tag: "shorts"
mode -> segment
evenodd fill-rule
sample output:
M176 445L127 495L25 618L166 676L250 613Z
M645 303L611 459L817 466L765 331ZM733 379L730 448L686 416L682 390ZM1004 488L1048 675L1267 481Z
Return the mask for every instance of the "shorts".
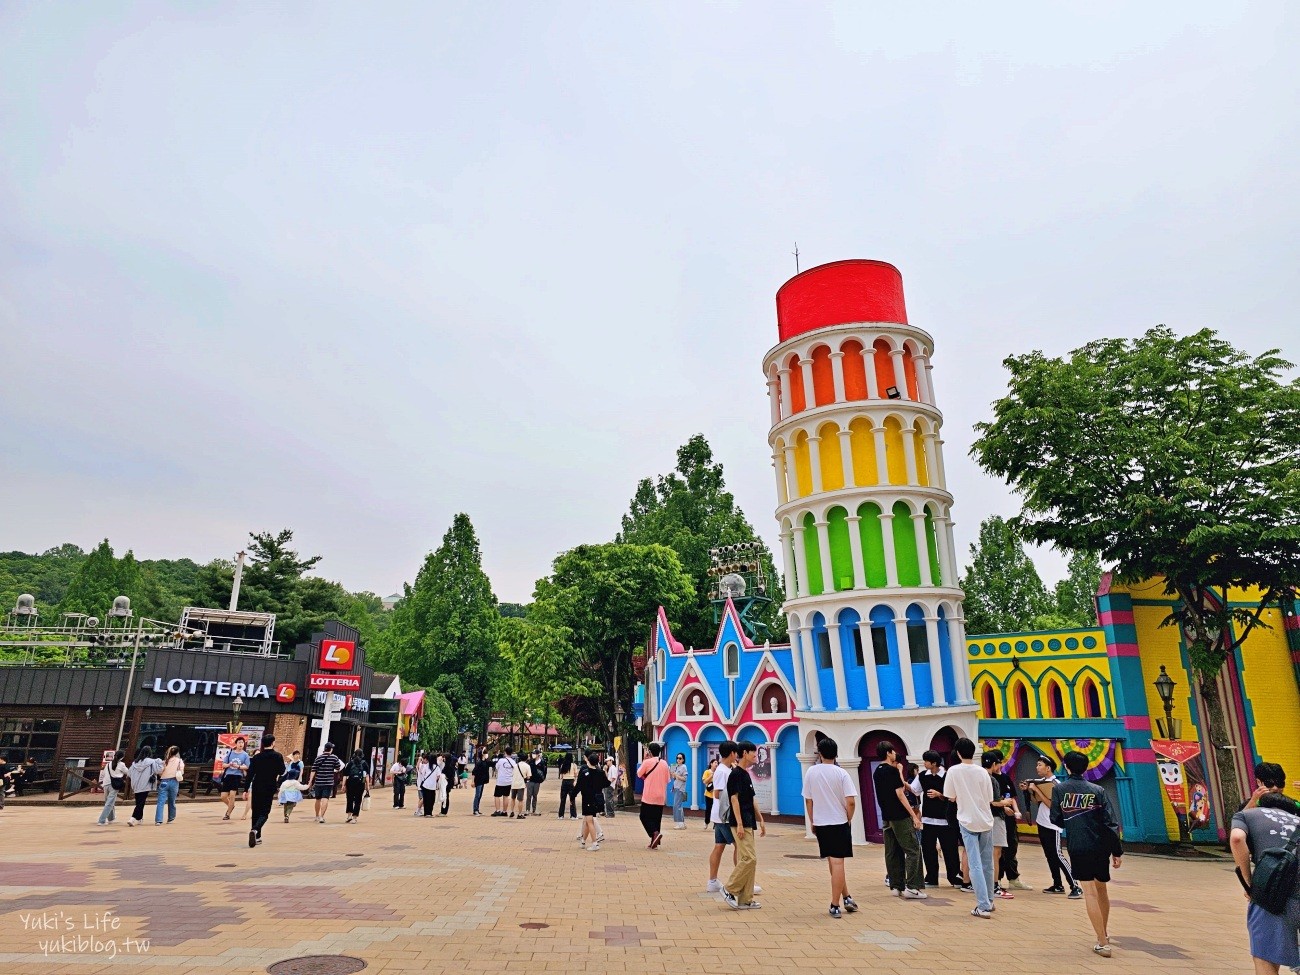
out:
M1291 898L1283 915L1273 915L1252 902L1247 908L1247 926L1251 956L1280 966L1293 968L1300 964L1300 952L1297 948L1297 907L1300 903L1296 898Z
M1111 878L1110 873L1110 868L1111 859L1109 854L1102 852L1086 851L1076 851L1070 850L1070 867L1076 881L1094 881L1109 882Z
M722 823L716 823L713 828L714 834L715 844L728 845L733 845L735 841L733 832L729 825Z
M597 801L589 801L584 798L581 804L581 813L584 817L591 816L599 816L603 814L605 809L604 805L603 798Z
M512 800L519 801L523 799L525 790L522 786L517 788L511 788L510 793Z
M332 782L331 784L313 784L311 788L312 797L319 800L332 798L334 789Z
M993 819L992 838L992 844L994 848L1006 848L1008 845L1008 835L1006 818L1001 815L994 815Z
M817 838L820 858L830 858L848 859L853 857L851 824L847 823L839 824L814 826L813 830Z
M242 792L244 789L244 777L241 775L223 775L219 782L219 793L223 794L231 791Z
M506 798L510 796L511 789L509 784L505 785L497 785L494 790L494 797L499 798Z

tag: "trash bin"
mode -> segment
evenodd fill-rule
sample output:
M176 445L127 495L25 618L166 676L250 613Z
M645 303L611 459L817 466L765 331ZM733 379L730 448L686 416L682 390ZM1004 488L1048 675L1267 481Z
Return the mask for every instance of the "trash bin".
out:
M65 795L81 791L86 785L83 776L88 758L66 758L65 763L65 780L63 791Z

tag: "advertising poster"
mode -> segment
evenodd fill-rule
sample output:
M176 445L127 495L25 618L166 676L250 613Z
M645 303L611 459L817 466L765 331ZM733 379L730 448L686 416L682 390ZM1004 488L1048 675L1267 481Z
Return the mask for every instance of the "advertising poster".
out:
M774 797L773 777L774 773L769 747L760 744L757 748L757 757L755 763L750 770L755 790L755 801L759 810L766 812L771 810Z
M1152 739L1152 748L1156 755L1162 785L1176 814L1186 820L1189 831L1208 825L1210 817L1209 792L1199 743L1195 741Z
M218 779L223 773L227 756L238 739L244 739L246 743L246 749L251 756L260 748L261 740L264 730L264 726L244 726L238 733L218 733L214 761L213 778Z
M389 756L391 750L383 747L371 747L370 772L373 785L377 787L386 785L388 770L391 766L392 762Z

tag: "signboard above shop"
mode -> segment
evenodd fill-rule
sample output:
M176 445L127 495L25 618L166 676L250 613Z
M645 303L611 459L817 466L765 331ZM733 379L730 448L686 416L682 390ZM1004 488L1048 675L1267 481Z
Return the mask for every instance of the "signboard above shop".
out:
M362 688L362 675L350 674L336 674L312 673L308 679L308 690L325 690L359 692Z

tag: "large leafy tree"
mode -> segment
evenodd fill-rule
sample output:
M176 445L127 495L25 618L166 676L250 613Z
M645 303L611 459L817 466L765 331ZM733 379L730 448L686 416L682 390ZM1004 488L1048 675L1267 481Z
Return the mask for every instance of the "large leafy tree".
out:
M1085 627L1096 626L1098 622L1095 599L1099 587L1102 568L1101 560L1095 552L1080 550L1071 553L1068 563L1066 577L1057 582L1054 591L1057 614L1070 622L1072 626Z
M497 635L498 605L489 580L482 568L480 545L468 514L456 514L439 547L426 558L413 585L405 586L404 597L392 611L390 625L383 635L379 657L383 664L416 684L438 690L447 700L461 725L477 729L481 741L491 712L493 679L498 655Z
M710 646L717 630L708 594L712 584L707 572L710 565L710 547L760 540L725 484L723 467L715 461L707 440L698 433L678 449L676 469L652 481L647 478L639 482L615 542L639 545L660 544L673 550L691 580L695 595L692 601L681 609L677 625L682 639L695 646ZM777 637L784 632L780 582L771 555L765 547L761 555L772 601L754 615Z
M630 716L636 675L633 660L642 654L645 638L660 604L673 619L694 603L695 591L674 550L661 545L608 544L579 546L555 558L552 575L537 582L531 619L567 630L587 672L599 681L602 725L608 726L619 710Z
M122 590L122 576L119 565L108 539L104 539L84 559L69 584L60 605L60 611L66 613L82 613L95 616L103 616L111 607L115 596L126 594Z
M1226 719L1215 681L1230 653L1246 639L1268 607L1293 598L1300 581L1300 381L1283 378L1290 365L1273 349L1254 358L1207 330L1180 337L1162 325L1135 339L1098 340L1057 359L1035 352L1004 360L1011 375L1009 394L993 404L993 420L979 424L972 454L984 469L1005 478L1022 498L1023 512L1014 522L1024 538L1070 550L1097 552L1126 581L1160 579L1176 604L1166 623L1180 625L1198 682L1221 784L1223 810L1235 809L1239 796Z
M970 564L962 581L965 596L964 609L967 631L974 634L1019 631L1029 629L1037 618L1049 613L1053 608L1041 578L1015 530L1007 520L998 516L991 516L980 523L977 542L970 546Z
M499 661L493 687L493 703L513 730L535 718L549 725L559 699L567 696L594 697L601 693L601 685L583 673L582 663L570 641L570 633L561 627L537 620L508 617L500 620L498 627Z

